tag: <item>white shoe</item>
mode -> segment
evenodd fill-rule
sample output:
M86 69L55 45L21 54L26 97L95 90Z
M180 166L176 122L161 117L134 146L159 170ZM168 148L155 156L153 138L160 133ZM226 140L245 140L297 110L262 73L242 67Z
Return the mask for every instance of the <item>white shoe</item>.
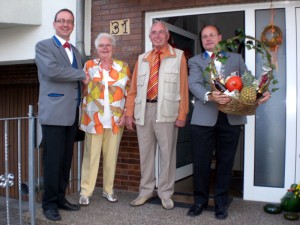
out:
M88 206L89 204L89 197L82 195L81 195L79 199L79 204L83 206Z
M130 205L133 206L140 206L145 204L149 199L153 197L152 193L151 195L145 196L143 197L139 196L135 199L132 201L131 201Z
M113 193L112 195L111 193L111 195L104 192L103 191L102 197L106 198L108 201L113 202L117 202L118 200L117 196Z
M161 201L163 208L169 210L174 208L174 203L172 199L161 199Z

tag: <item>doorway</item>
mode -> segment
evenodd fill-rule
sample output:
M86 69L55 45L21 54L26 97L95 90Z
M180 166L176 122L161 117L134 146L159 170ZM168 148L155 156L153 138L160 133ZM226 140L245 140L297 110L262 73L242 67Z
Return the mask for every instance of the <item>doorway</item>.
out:
M187 116L187 122L185 127L179 128L178 133L177 145L176 150L176 175L175 180L177 181L192 175L193 171L193 160L191 148L190 124L193 108L193 96L189 94L189 113ZM185 55L187 59L196 54L198 41L197 40L197 35L196 35L177 26L175 26L167 22L164 22L168 29L170 34L169 44L179 49L183 50Z

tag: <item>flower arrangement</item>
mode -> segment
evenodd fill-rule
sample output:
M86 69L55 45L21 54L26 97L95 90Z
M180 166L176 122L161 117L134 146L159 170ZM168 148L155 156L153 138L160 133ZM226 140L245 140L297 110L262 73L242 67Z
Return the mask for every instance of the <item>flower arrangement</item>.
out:
M252 37L247 35L241 30L237 30L236 36L219 42L214 51L215 59L223 64L227 61L228 58L224 52L238 48L243 43L248 51L252 49L259 53L266 62L262 67L262 71L260 76L255 77L250 71L246 71L240 78L239 75L233 74L225 79L224 78L220 71L216 70L214 59L210 62L205 71L205 75L209 76L212 90L217 89L223 92L232 98L232 101L225 105L219 105L219 110L228 114L241 115L251 115L255 114L256 109L258 106L258 101L262 95L262 93L269 90L270 83L274 86L278 81L274 78L273 71L276 67L272 63L272 57L266 44ZM278 88L273 87L270 92L275 92Z
M293 192L299 200L300 198L300 183L298 184L294 184L293 183L292 188L289 189L289 191Z

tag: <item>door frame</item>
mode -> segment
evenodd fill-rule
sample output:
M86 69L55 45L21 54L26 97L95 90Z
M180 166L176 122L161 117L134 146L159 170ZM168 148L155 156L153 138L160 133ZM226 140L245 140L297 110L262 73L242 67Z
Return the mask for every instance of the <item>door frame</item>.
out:
M298 184L300 181L300 146L297 145L296 156L295 154L296 162L296 175L295 180ZM296 21L296 43L299 43L300 43L300 5L297 9L296 7L296 20L294 20L299 22L297 23ZM296 62L297 68L297 73L299 76L300 70L300 45L298 44L297 45L297 52L298 54L296 56L297 64ZM300 118L300 99L297 95L297 118L298 118ZM297 77L297 90L299 90L300 86L300 79L298 75ZM297 122L297 130L299 130L300 128L300 120L298 119ZM297 132L297 140L300 140L300 132Z
M297 74L295 74L296 68L296 56L295 46L291 43L296 43L296 31L292 28L296 28L296 7L300 7L300 2L290 2L282 1L272 3L273 8L285 8L287 17L286 18L286 53L288 57L286 64L287 69L286 74L290 75L286 77L287 92L286 95L286 143L285 168L285 178L284 187L280 188L266 187L260 187L254 186L254 148L255 116L248 116L248 122L245 126L245 134L244 153L245 157L244 164L244 194L243 199L248 200L264 201L273 202L279 202L281 198L286 191L290 184L296 182L296 175L299 181L300 172L296 173L296 154L300 152L296 144L300 134L296 135L297 127L296 123L297 105L296 94ZM214 13L241 11L245 11L245 33L255 37L255 10L262 9L270 9L270 3L245 4L227 5L207 7L151 12L145 13L145 51L152 50L152 45L149 39L150 28L154 19L176 16L181 16L196 15ZM255 51L246 51L245 55L246 59L246 64L251 71L255 71ZM299 163L300 159L297 157L297 167L299 172ZM300 80L297 85L300 87ZM300 99L297 104L300 105ZM298 120L298 128L300 125ZM300 64L298 58L298 65Z
M194 44L195 43L193 47L194 48L194 52L197 52L197 35L182 29L178 27L168 23L164 21L161 21L167 26L168 30L192 40L194 40ZM176 167L175 180L176 181L180 180L193 174L193 163L190 163L181 167ZM180 132L178 132L178 135L180 135Z

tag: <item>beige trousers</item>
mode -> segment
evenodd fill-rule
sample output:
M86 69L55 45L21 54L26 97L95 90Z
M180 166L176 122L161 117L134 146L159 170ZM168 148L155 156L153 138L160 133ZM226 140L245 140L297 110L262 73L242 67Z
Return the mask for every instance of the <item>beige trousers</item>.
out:
M95 134L85 133L85 144L82 164L81 183L81 190L80 195L91 196L94 190L97 178L100 160L101 150L102 148L103 162L103 191L109 194L113 194L113 189L116 167L119 146L123 131L123 127L118 134L113 134L111 129L104 129L104 134Z
M145 125L143 126L137 125L137 131L140 155L141 175L141 179L139 192L139 196L143 197L153 193L156 181L155 178L155 164L156 146L159 145L159 150L158 152L160 161L159 162L158 192L158 197L167 199L171 198L174 192L174 188L176 167L176 149L178 130L175 126L175 122L168 122L156 123L157 103L147 103L145 113Z

